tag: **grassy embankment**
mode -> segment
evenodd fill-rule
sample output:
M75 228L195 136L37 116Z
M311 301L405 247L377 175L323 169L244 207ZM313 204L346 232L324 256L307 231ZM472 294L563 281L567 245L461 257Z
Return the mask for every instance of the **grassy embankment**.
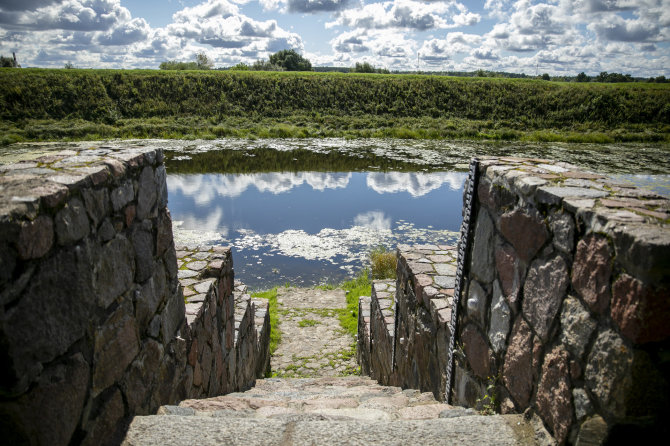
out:
M231 72L128 70L0 69L0 144L23 141L104 139L113 138L206 138L239 137L243 138L290 137L371 137L589 142L670 142L670 84L627 83L623 84L567 83L517 79L440 77L424 75L403 75L273 72Z

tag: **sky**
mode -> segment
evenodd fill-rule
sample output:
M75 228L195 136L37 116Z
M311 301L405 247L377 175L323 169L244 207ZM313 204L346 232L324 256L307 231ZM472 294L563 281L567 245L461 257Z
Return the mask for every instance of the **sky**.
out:
M197 53L204 52L216 67L227 67L242 62L249 64L282 49L294 49L310 60L314 66L352 66L357 62L368 62L375 66L392 70L455 71L493 70L528 74L575 75L582 71L592 75L603 71L626 73L642 77L670 75L670 0L496 0L474 1L426 0L0 0L0 55L9 56L15 51L22 67L62 67L68 62L79 68L157 68L163 60L193 61Z

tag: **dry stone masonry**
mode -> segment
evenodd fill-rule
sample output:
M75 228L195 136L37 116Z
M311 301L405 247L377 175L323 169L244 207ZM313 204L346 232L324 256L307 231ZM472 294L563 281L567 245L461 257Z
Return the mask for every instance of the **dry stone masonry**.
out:
M248 388L266 367L269 320L262 304L239 298L233 291L232 259L229 250L190 249L178 265L167 202L166 174L162 150L143 148L124 150L101 147L49 153L35 160L0 166L0 351L2 374L0 385L0 428L3 440L11 444L102 444L119 442L130 419L137 414L155 413L159 406L189 398ZM202 269L190 262L191 256L205 262ZM235 327L244 332L235 343ZM186 288L189 302L186 307L182 290ZM237 326L236 310L241 312ZM262 315L262 323L254 318Z
M449 328L455 283L457 252L455 247L447 245L426 245L412 246L402 245L398 247L397 281L374 281L370 298L362 297L359 302L359 326L358 349L362 370L381 383L432 392L437 399L444 400L445 396L448 347L451 334Z
M398 253L398 271L393 319L386 296L376 297L376 284L370 301L360 300L359 345L362 368L382 381L433 391L438 398L444 398L447 388L437 393L433 386L444 369L443 363L453 357L453 386L449 390L454 404L481 409L493 407L503 413L536 412L559 443L597 444L607 439L644 438L667 434L667 420L670 413L670 371L667 358L670 334L670 201L660 196L563 163L535 159L487 158L478 163L479 182L474 195L472 239L463 255L466 261L455 333L442 332L440 312L454 311L452 299L445 289L446 300L436 293L435 278L440 274L430 255ZM455 349L439 348L453 335Z

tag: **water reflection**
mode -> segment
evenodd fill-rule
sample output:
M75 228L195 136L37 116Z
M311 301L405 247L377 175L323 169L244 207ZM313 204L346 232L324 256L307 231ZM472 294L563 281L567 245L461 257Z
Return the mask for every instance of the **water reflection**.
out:
M401 243L454 243L460 223L461 191L467 174L455 172L277 172L246 174L168 174L168 186L176 244L224 244L233 246L236 275L253 288L288 282L309 285L329 281L340 281L350 276L367 263L367 254L371 248L382 245L392 248Z
M458 190L462 188L464 179L463 174L452 172L416 173L396 172L380 173L382 172L368 173L367 180L368 187L381 194L385 193L408 192L414 197L419 197L446 184L453 190Z

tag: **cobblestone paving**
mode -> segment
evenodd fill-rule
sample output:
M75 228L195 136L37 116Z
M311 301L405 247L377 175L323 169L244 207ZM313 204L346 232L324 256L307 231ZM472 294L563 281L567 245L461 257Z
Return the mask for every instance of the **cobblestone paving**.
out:
M312 377L349 375L357 372L358 368L355 358L355 341L352 336L341 328L338 316L346 307L345 291L340 289L334 290L327 290L296 288L278 288L278 296L280 328L282 335L281 342L271 359L271 368L273 375L281 377Z

